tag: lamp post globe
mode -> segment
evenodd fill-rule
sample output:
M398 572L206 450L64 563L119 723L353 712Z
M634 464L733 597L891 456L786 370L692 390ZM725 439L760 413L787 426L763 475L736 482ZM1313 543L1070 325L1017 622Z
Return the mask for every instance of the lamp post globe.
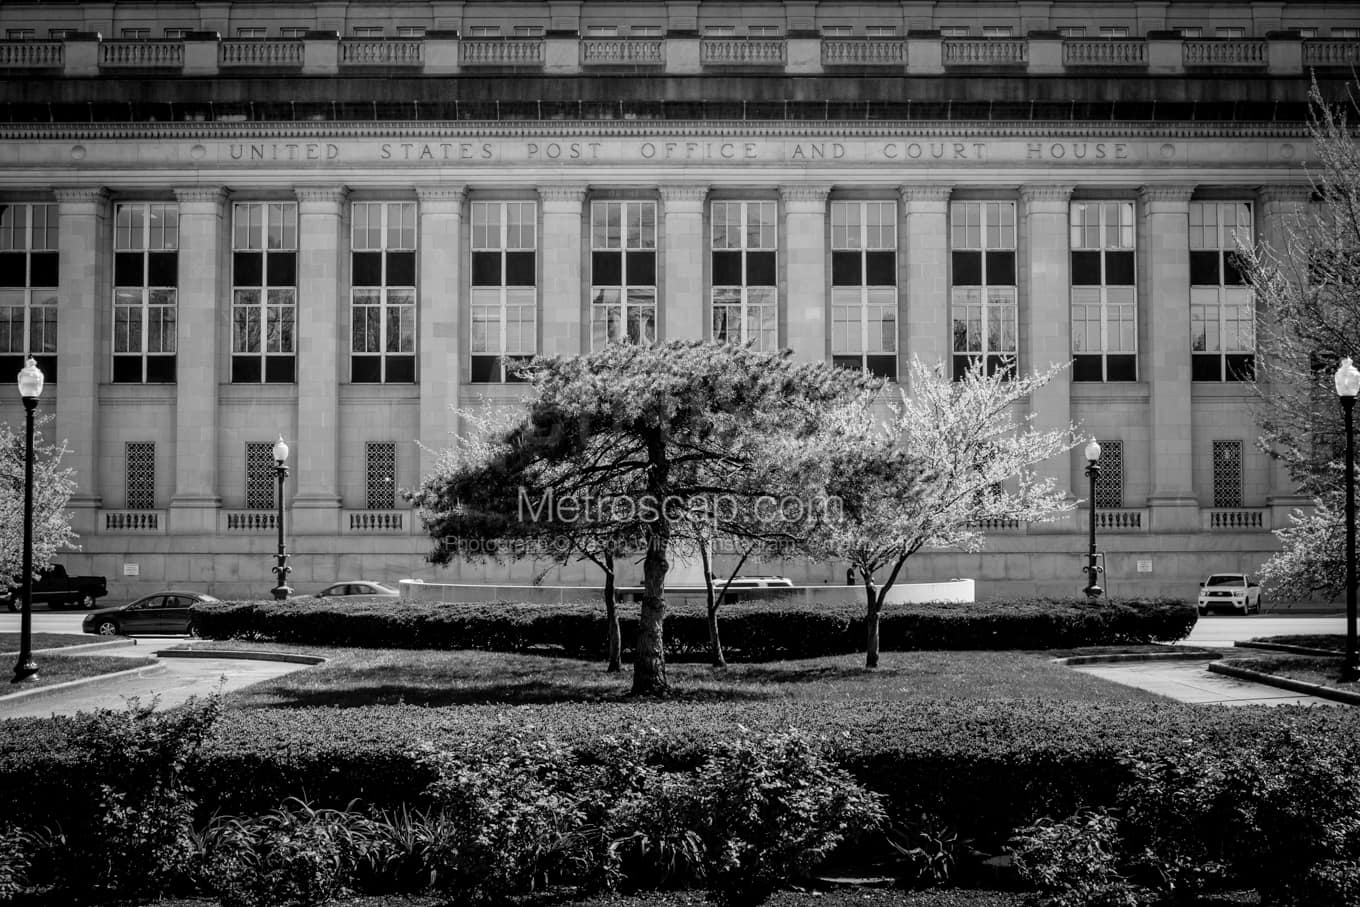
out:
M39 672L32 653L33 491L33 460L34 412L43 389L44 375L30 356L18 374L17 383L25 410L24 502L21 595L20 649L12 682L17 683L33 678Z
M1345 442L1345 461L1344 465L1346 550L1345 559L1346 616L1347 626L1345 654L1341 680L1346 681L1360 680L1360 663L1357 656L1356 528L1355 521L1355 463L1353 411L1356 397L1360 390L1360 371L1347 356L1341 362L1334 376L1335 389L1343 411Z
M1101 569L1098 565L1096 542L1096 484L1100 471L1099 460L1102 448L1098 441L1092 438L1085 447L1084 453L1087 461L1085 473L1089 480L1089 515L1087 563L1083 570L1087 575L1087 585L1083 591L1091 602L1098 600L1105 593L1098 582Z
M291 571L285 546L284 525L284 488L288 470L287 461L290 450L281 434L272 451L275 463L278 487L277 492L277 510L276 519L278 536L277 541L276 565L272 569L277 577L277 585L271 590L274 598L280 602L290 598L293 590L287 585L287 576Z

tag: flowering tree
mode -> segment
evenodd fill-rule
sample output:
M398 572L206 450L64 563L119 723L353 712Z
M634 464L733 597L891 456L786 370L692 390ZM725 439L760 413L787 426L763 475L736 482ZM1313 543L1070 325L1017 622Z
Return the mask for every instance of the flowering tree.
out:
M1315 83L1310 95L1313 115L1309 127L1314 155L1307 169L1315 201L1284 217L1284 233L1277 245L1245 246L1239 251L1244 271L1256 293L1259 315L1254 388L1260 447L1284 465L1302 493L1315 499L1313 513L1295 512L1290 526L1275 530L1283 549L1264 564L1261 573L1278 596L1336 595L1343 587L1334 572L1344 561L1344 434L1342 414L1333 385L1333 376L1342 358L1360 358L1360 150L1349 117L1360 111L1354 85L1345 103L1327 104Z
M534 395L523 418L477 459L427 477L416 496L428 529L437 539L520 531L525 523L571 524L604 537L636 538L641 542L644 585L635 653L632 693L658 696L668 691L663 648L664 589L672 543L684 541L690 516L707 506L697 502L728 496L738 500L762 492L743 451L744 439L799 438L815 433L828 410L875 387L875 379L820 363L795 363L788 353L768 353L721 343L690 341L644 346L614 343L586 356L539 358L523 370Z
M32 553L33 569L38 571L50 565L58 551L73 548L76 535L70 525L67 504L75 488L74 470L61 465L67 447L43 441L40 427L50 421L47 416L36 419L34 438ZM23 541L25 493L25 439L22 431L17 433L6 424L0 423L0 574L8 585L17 586L22 582Z
M827 551L848 561L864 586L866 605L866 667L877 667L879 654L879 620L885 598L912 556L925 547L979 550L988 521L1044 522L1073 509L1075 505L1053 479L1037 475L1036 467L1075 446L1075 428L1040 431L1027 427L1031 417L1015 417L1025 398L1052 379L1064 366L1022 377L983 373L980 365L955 382L915 359L910 367L910 395L904 393L885 421L864 405L841 409L834 425L817 443L825 449L826 487L842 506L840 518L827 521L822 542Z

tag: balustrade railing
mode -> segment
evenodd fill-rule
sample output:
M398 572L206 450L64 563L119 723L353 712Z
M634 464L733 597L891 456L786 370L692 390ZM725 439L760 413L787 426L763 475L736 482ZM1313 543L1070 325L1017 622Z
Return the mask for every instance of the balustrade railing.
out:
M1148 66L1146 42L1140 40L1100 39L1070 39L1063 42L1063 65L1071 67L1094 66Z
M101 512L103 517L103 531L111 533L131 533L160 534L164 532L164 525L160 511L124 510L106 510Z
M420 39L347 39L341 40L339 62L343 66L424 66L424 42Z
M0 45L0 68L61 68L64 64L64 44L60 41L2 41Z
M1145 522L1143 518L1143 509L1106 509L1096 511L1096 531L1142 531L1145 527Z
M1256 530L1268 528L1266 522L1265 510L1261 509L1213 509L1208 511L1203 516L1205 528L1212 530Z
M227 532L253 532L276 531L278 526L276 513L272 511L243 510L243 511L222 511L219 526Z
M1360 65L1360 41L1352 40L1306 40L1303 44L1303 52L1302 61L1305 66L1343 66L1352 67Z
M664 43L661 39L589 38L582 38L580 60L582 66L663 66L665 61Z
M700 63L704 66L785 66L787 59L787 48L785 38L759 38L719 37L702 39L700 46Z
M184 63L184 45L182 41L128 40L105 40L99 44L99 66L107 68L181 68Z
M1009 66L1026 65L1028 61L1028 42L1024 39L945 39L942 43L942 58L945 66Z
M1266 42L1262 40L1251 40L1187 40L1183 42L1183 65L1188 66L1241 67L1246 68L1267 66Z
M459 45L460 65L466 67L542 66L544 62L544 41L540 38L511 38L477 39L460 40Z
M896 39L888 40L868 38L859 39L849 38L823 38L821 44L821 61L823 66L835 67L840 66L903 66L906 62L906 43Z
M408 511L394 510L350 510L345 512L343 524L346 528L345 532L357 534L398 534L406 532L407 528Z
M219 65L223 67L248 67L289 68L302 66L304 61L304 47L302 42L294 40L276 41L242 40L223 40L219 46Z

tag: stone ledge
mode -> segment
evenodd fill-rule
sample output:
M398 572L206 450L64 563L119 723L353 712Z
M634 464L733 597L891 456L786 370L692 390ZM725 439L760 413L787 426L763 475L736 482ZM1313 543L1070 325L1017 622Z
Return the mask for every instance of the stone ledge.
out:
M1209 671L1291 691L1353 705L1360 705L1360 693L1357 693L1264 673L1222 662L1214 662L1207 666Z
M1202 651L1178 652L1112 653L1113 654L1072 656L1053 659L1058 663L1071 666L1110 663L1199 660L1212 660L1222 658L1222 653Z
M321 656L303 654L245 650L210 649L169 649L156 651L155 656L163 658L169 657L186 658L219 658L268 661L313 665L324 663L329 659Z

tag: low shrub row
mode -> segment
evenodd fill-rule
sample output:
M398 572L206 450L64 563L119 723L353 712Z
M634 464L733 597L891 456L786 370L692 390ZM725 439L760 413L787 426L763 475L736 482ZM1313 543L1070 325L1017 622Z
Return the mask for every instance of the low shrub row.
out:
M218 716L215 703L162 714L145 709L9 723L0 756L0 902L35 884L97 900L188 890L213 891L229 907L320 903L346 888L394 891L434 886L463 903L493 903L546 882L597 890L657 886L706 887L720 904L757 904L775 887L814 870L845 840L841 861L895 853L894 872L914 883L942 881L979 853L999 853L1010 838L1022 873L1059 905L1166 903L1222 888L1254 886L1266 904L1352 907L1360 890L1360 718L1347 709L1205 710L1150 704L1116 707L1058 703L960 702L894 710L869 705L816 724L815 734L789 728L789 714L710 709L686 723L675 703L655 705L644 723L635 710L513 709L356 709ZM47 796L62 785L69 789L55 813Z
M1016 830L1044 816L1068 816L1084 805L1111 804L1129 772L1120 755L1178 752L1184 741L1228 751L1245 747L1280 726L1304 738L1360 740L1360 713L1352 709L1195 709L1172 703L1094 703L1039 700L979 700L845 703L762 700L758 704L682 701L451 707L385 706L288 710L231 710L223 716L185 770L206 810L246 815L272 809L289 796L304 796L316 806L341 807L353 799L383 810L424 803L434 774L411 753L423 743L473 760L488 741L515 735L525 740L555 740L587 760L613 735L646 732L651 761L677 769L698 767L717 744L753 733L776 733L795 727L822 740L832 761L884 797L893 815L930 814L992 854ZM12 719L0 735L0 813L21 825L70 821L86 814L104 776L80 742L82 718Z
M550 648L572 657L597 659L605 656L606 630L602 604L533 605L513 602L469 603L395 602L389 599L354 602L226 602L195 605L191 617L195 631L205 638L237 638L297 644L350 647L468 649L514 652ZM1190 634L1197 617L1193 604L1166 598L1103 602L1037 599L1005 602L935 603L889 606L880 620L880 646L884 651L1034 649L1177 641ZM729 659L755 661L807 658L863 651L865 632L862 602L811 604L784 602L753 602L724 606L719 613L721 639ZM702 658L708 651L708 631L703 606L685 605L669 608L664 627L668 658ZM620 621L626 651L636 636L636 609L623 605Z

